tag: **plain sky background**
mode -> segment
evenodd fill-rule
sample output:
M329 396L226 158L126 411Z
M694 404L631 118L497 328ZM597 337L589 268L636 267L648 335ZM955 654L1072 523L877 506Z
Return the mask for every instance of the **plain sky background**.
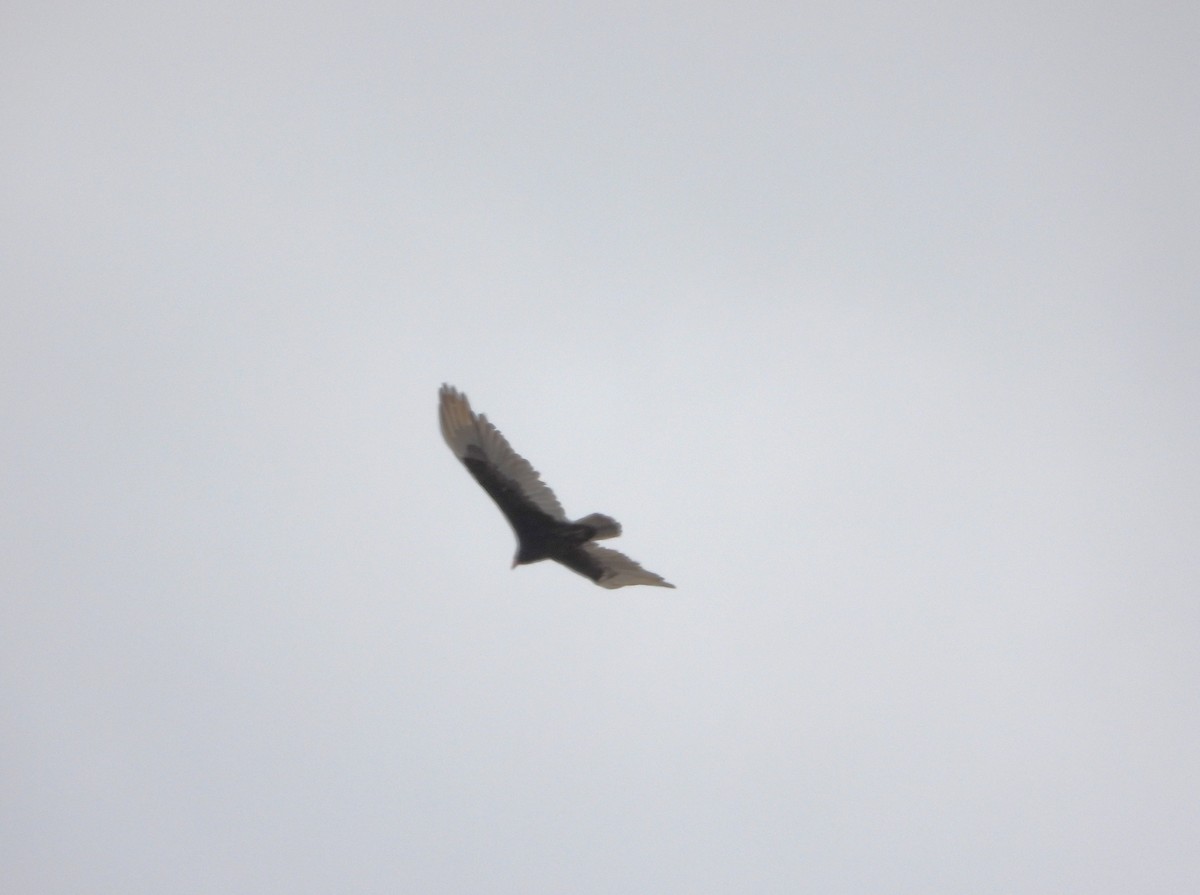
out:
M1200 14L1194 2L835 3L6 3L0 15L0 474L3 478L0 631L0 874L12 895L215 893L1179 893L1200 891ZM510 529L439 438L435 393L444 380L465 390L552 485L569 513L610 512L626 527L617 546L679 587L607 591L549 563L510 571Z

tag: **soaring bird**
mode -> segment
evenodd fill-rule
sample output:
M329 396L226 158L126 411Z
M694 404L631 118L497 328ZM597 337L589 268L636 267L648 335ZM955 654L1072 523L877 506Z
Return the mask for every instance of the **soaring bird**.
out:
M465 395L445 383L440 390L439 418L444 441L503 512L513 529L518 543L512 567L551 559L609 589L632 585L674 587L657 574L647 571L623 553L597 545L595 541L621 535L621 525L606 514L594 513L569 522L560 503L529 462L515 452L498 430L481 414L475 415Z

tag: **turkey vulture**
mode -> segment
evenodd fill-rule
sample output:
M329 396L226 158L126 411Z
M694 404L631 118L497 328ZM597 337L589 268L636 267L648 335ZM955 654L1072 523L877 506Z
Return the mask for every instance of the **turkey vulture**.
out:
M638 584L674 587L658 575L648 571L622 553L596 545L593 541L620 536L622 526L610 517L596 512L572 522L568 520L559 502L528 461L518 455L485 416L473 413L466 395L445 384L440 391L440 425L445 442L504 513L516 534L518 547L512 566L552 559L608 589Z

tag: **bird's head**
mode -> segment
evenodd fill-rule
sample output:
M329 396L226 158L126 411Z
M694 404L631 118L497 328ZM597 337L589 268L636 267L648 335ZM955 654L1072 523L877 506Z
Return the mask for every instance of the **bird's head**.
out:
M545 551L539 551L527 543L521 542L514 556L511 568L515 569L517 566L534 563L546 558Z

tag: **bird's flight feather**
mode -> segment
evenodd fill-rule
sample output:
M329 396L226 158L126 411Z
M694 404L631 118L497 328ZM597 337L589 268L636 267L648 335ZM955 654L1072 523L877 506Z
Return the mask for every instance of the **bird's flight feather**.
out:
M645 569L638 563L619 551L587 542L572 553L562 557L559 561L605 588L613 589L630 585L648 585L674 588L660 576Z
M477 415L472 411L467 397L451 386L443 385L440 394L440 409L439 416L444 439L460 460L476 459L485 461L493 467L498 475L512 484L517 492L536 507L556 519L566 521L566 515L557 498L529 462L515 452L504 437L487 419L485 415Z

